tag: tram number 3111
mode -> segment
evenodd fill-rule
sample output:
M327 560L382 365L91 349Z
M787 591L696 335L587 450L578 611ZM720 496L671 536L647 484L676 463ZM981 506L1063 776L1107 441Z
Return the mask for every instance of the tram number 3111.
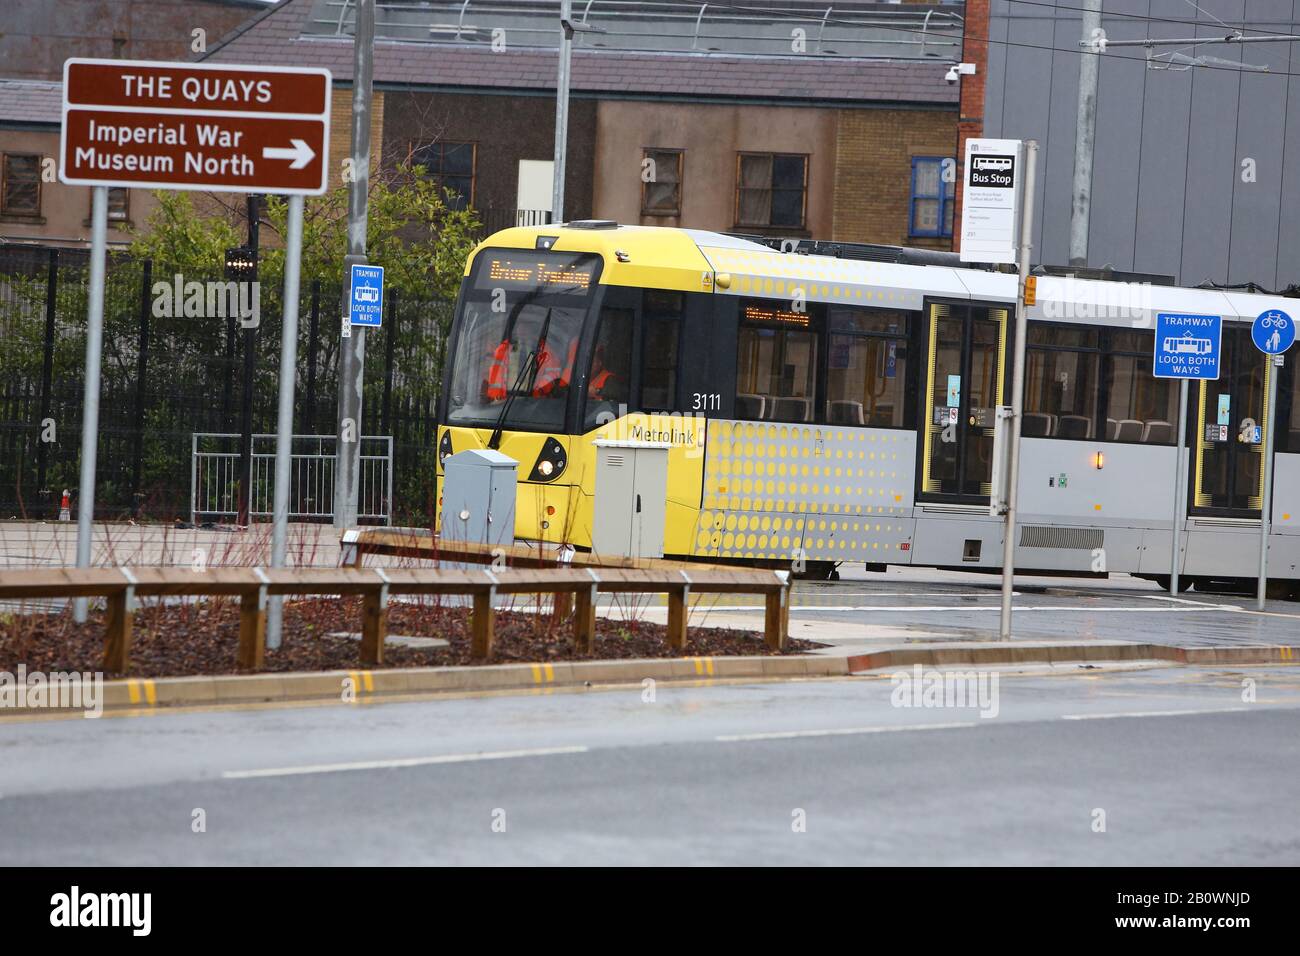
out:
M716 411L720 410L721 404L721 397L720 393L701 393L697 392L693 394L693 401L692 410L697 411Z

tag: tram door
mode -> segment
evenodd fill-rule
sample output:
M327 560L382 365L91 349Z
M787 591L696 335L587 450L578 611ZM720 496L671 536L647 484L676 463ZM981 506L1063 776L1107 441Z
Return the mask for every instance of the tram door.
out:
M1225 323L1220 363L1221 377L1216 381L1205 381L1192 386L1190 394L1195 432L1188 440L1192 448L1192 513L1246 518L1259 517L1263 493L1264 437L1269 411L1264 408L1269 385L1268 378L1276 370L1252 344L1249 327L1227 328Z
M990 495L996 406L1003 402L1003 364L1007 342L1008 310L998 308L932 303L928 307L927 375L923 394L920 492L922 498L956 503L987 504Z

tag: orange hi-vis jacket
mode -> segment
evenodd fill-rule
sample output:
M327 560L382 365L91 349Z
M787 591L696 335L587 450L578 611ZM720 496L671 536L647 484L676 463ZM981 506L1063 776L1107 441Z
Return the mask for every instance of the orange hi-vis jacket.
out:
M558 358L543 341L539 351L537 380L533 392L533 397L544 397L551 394L557 388L566 387L570 384L576 355L577 343L576 337L569 345L564 367L561 368Z
M508 374L509 356L509 340L503 340L494 350L488 373L486 394L489 401L500 401L505 399L508 387L506 380Z

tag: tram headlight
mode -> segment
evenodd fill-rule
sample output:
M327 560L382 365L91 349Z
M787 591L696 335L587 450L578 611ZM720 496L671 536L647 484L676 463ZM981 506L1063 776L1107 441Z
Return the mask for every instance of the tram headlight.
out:
M454 453L450 431L446 430L439 441L438 454L439 466L443 465L447 457Z
M533 467L528 480L535 482L548 482L553 481L563 473L567 464L567 453L564 447L554 437L548 437L544 442L542 450Z

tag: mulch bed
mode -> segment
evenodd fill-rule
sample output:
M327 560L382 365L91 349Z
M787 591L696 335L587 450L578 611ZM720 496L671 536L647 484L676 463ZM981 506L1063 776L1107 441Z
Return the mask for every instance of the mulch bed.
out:
M556 623L548 613L498 611L495 618L494 663L552 662L582 660L771 654L759 633L718 627L689 626L686 651L674 652L667 646L664 626L636 619L634 610L623 619L598 617L594 655L577 654L571 642L571 623ZM239 628L237 602L220 601L142 606L135 616L129 672L115 676L148 677L233 674L245 672L235 664ZM102 665L104 625L102 611L78 626L68 611L42 614L0 614L0 670L14 672L20 662L30 671L98 671ZM358 669L360 641L329 634L360 631L360 598L296 600L285 604L282 647L266 653L264 672ZM448 647L414 648L386 645L384 668L483 664L471 658L468 607L394 602L389 605L388 634L442 638L451 642ZM791 638L784 654L800 654L822 645Z

